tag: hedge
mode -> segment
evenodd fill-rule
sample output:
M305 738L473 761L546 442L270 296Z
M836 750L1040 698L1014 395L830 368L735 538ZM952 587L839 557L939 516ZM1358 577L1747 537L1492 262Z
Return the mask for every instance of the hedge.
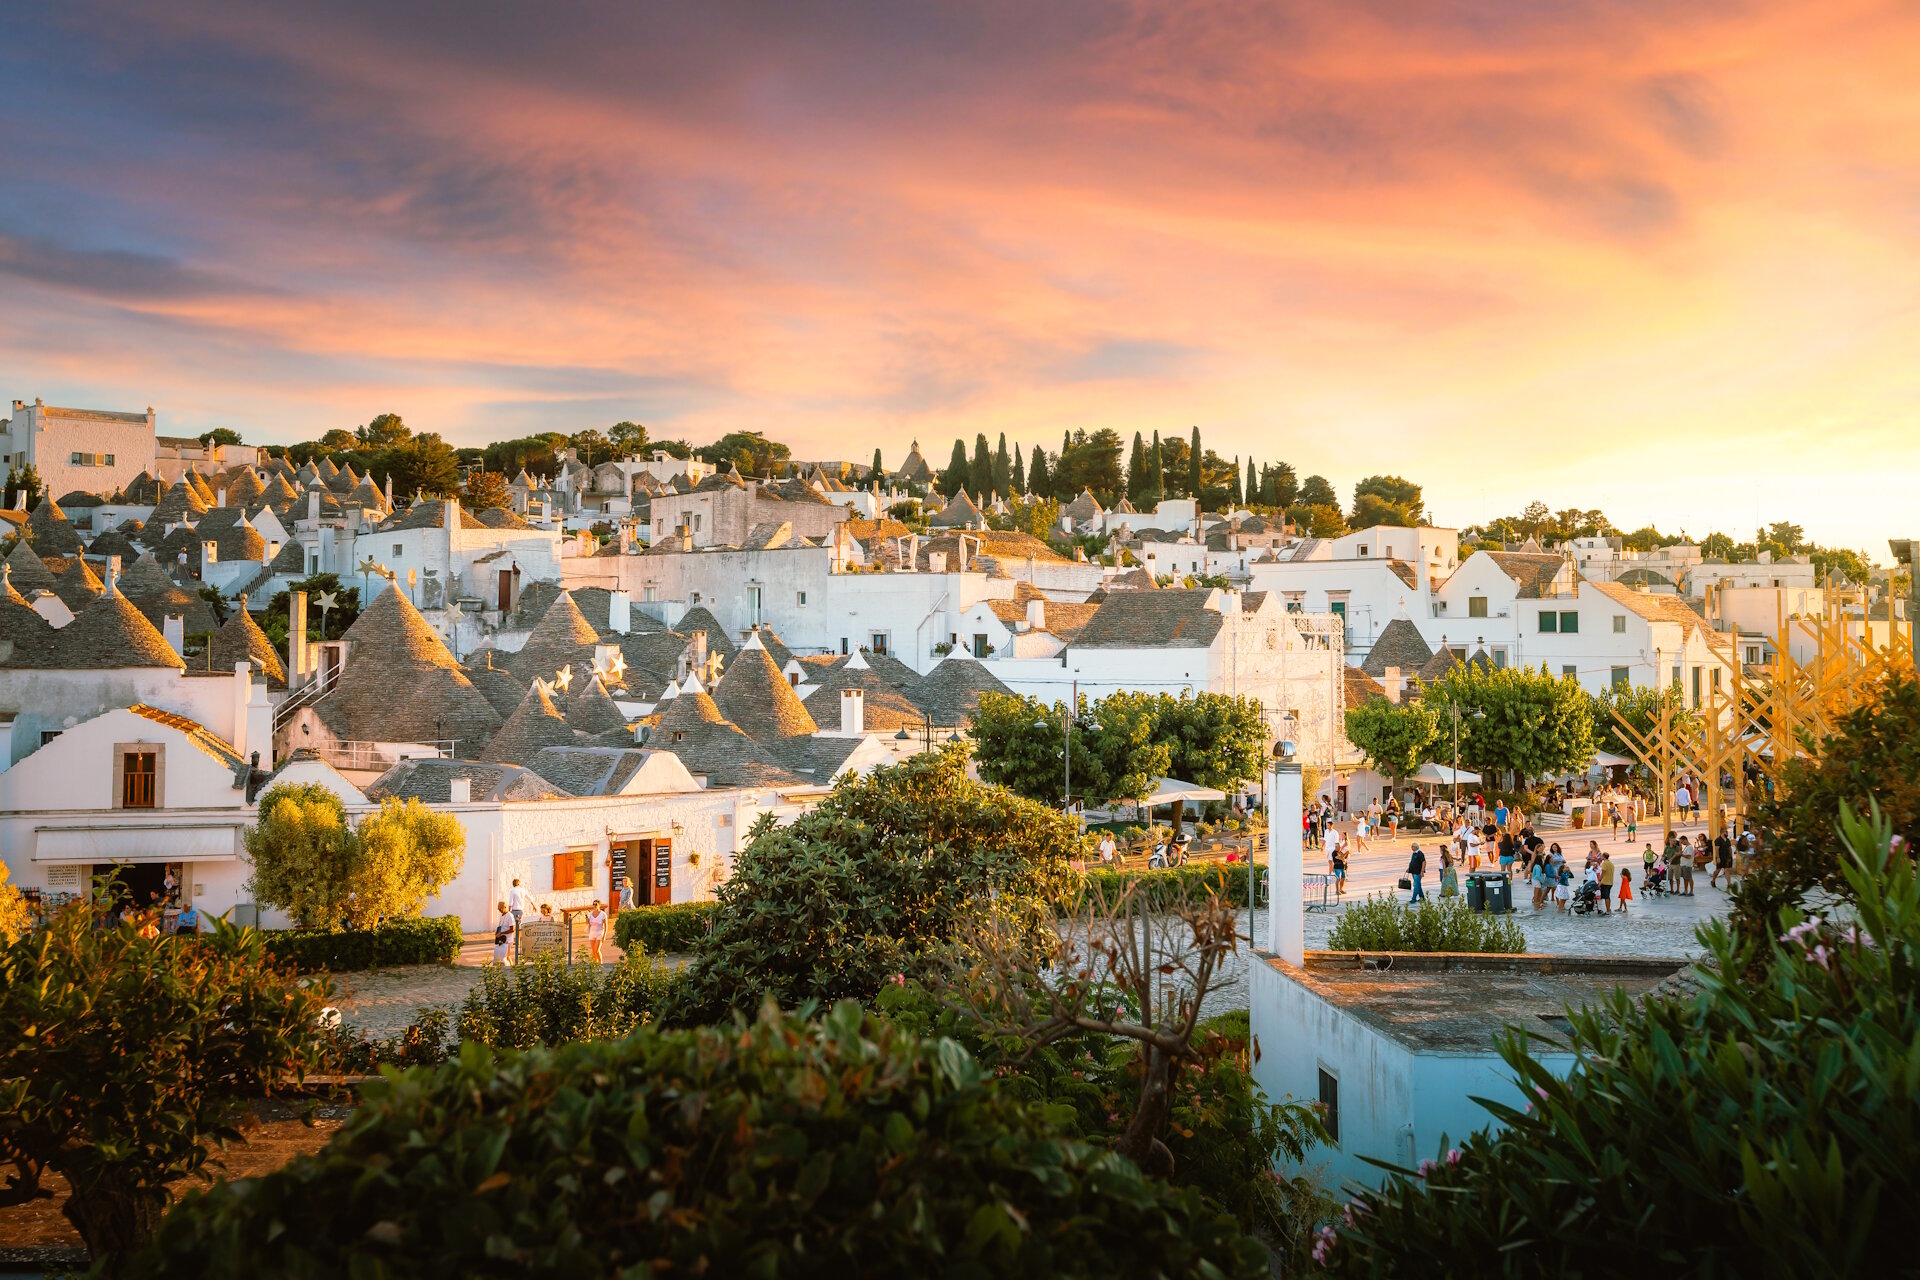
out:
M624 951L631 950L637 945L649 954L690 952L708 932L720 906L715 901L639 907L620 912L615 920L614 943Z
M372 930L316 930L266 931L266 952L275 959L288 962L301 971L347 971L401 965L453 963L459 955L463 937L459 916L408 918L388 921Z
M1083 904L1082 893L1100 887L1110 902L1130 882L1140 882L1143 902L1150 907L1162 907L1178 898L1183 891L1196 896L1212 889L1234 904L1246 904L1249 899L1248 886L1249 864L1243 861L1234 863L1206 863L1159 869L1091 868L1080 880L1078 889L1061 902L1062 908L1070 912ZM1264 880L1267 870L1261 865L1256 873Z

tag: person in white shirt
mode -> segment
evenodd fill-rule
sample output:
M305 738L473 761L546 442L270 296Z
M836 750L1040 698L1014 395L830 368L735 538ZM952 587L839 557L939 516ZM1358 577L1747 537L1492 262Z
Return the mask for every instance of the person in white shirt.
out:
M1465 834L1469 870L1478 869L1480 853L1483 842L1481 835L1476 829L1469 825L1466 829Z
M590 957L595 964L602 963L602 945L604 940L607 915L600 902L596 899L592 904L587 916L587 938Z
M1116 843L1111 831L1103 831L1098 846L1098 852L1100 860L1103 865L1110 865L1114 863L1116 856Z
M492 960L498 963L505 963L509 959L513 936L517 929L517 915L509 911L507 901L497 903L499 914L495 927Z
M512 882L508 901L502 908L510 911L516 925L520 922L525 911L530 910L530 897L522 887L519 879L515 878Z

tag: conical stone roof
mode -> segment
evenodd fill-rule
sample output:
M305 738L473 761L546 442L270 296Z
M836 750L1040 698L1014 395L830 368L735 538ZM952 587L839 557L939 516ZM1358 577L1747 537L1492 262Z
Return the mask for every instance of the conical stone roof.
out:
M227 621L210 639L208 649L209 663L215 670L231 670L241 660L250 661L257 672L264 675L272 688L285 688L287 682L285 668L268 637L248 612L246 598L243 594Z
M162 495L145 521L146 529L162 532L170 525L183 522L194 523L211 505L192 487L183 480L176 482Z
M480 758L492 762L518 764L529 762L545 747L574 745L574 733L549 696L544 682L536 681L528 690L518 707L488 743Z
M462 670L488 701L503 720L513 714L528 689L528 684L517 679L502 665L494 665L495 651L489 648L468 656Z
M242 507L262 497L266 491L266 485L251 468L240 468L228 482L226 490L226 501L228 506Z
M103 584L81 557L77 554L70 557L65 565L56 575L55 593L76 615L103 593Z
M509 661L509 669L517 679L529 682L537 678L552 679L562 667L571 666L578 677L584 677L590 667L599 636L567 591L561 591L529 634L525 644Z
M183 660L166 641L161 632L124 596L117 591L102 595L57 632L50 659L40 665L63 670L97 670L133 668L184 668Z
M982 694L990 692L1004 694L1012 692L980 662L969 655L956 652L935 665L933 669L904 691L908 700L931 719L934 725L944 727L970 726L977 715Z
M124 531L117 527L100 532L87 546L86 555L91 558L100 559L115 555L120 556L124 566L131 564L141 556L141 551Z
M382 589L346 632L347 661L332 690L313 705L335 735L343 739L400 742L455 741L455 754L471 758L499 727L501 717L468 678L444 643L401 591Z
M7 561L14 589L24 596L30 596L37 590L57 591L57 583L54 575L26 540L18 540L12 552L8 554Z
M570 727L583 734L594 735L626 729L627 721L612 698L598 675L594 675L583 688L569 696L565 719Z
M323 456L318 462L316 470L322 483L330 482L333 478L339 474L339 469L329 456Z
M33 543L41 555L80 555L83 548L82 539L58 503L49 495L44 496L28 517L28 524L33 533Z
M737 648L715 616L703 606L694 606L685 613L673 628L674 632L690 639L696 631L706 633L709 653L720 653L724 662L731 661L737 652Z
M719 712L757 741L764 743L817 733L818 726L756 634L749 639L718 680L712 698Z
M1407 676L1423 670L1434 654L1410 619L1396 617L1388 622L1375 642L1361 668L1364 673L1377 679L1383 677L1388 666L1398 667Z
M335 494L343 496L350 494L360 484L360 478L354 472L350 462L326 480L327 486Z
M194 490L201 500L210 508L216 505L217 500L214 491L204 475L196 468L189 471L184 478L185 482Z
M724 786L783 785L800 779L721 714L712 696L690 679L689 688L670 702L647 739L646 747L673 752L692 773L706 776L711 785Z
M863 694L863 728L865 732L892 731L925 723L921 713L898 688L869 666L861 654L857 653L838 666L823 674L816 689L809 694L804 704L822 731L841 730L842 691L859 688Z
M1419 669L1419 677L1424 684L1443 679L1451 668L1461 662L1460 658L1443 641L1442 645L1433 653L1432 658Z
M0 649L5 649L5 656L0 658L0 666L29 667L42 665L50 655L58 633L26 600L11 584L11 566L0 561Z

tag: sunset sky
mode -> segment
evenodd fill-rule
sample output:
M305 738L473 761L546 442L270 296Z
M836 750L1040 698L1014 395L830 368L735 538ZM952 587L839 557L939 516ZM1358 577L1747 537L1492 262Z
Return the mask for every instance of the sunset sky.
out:
M252 443L292 442L391 411L458 444L635 419L698 444L735 428L761 429L806 457L900 460L914 436L941 462L956 434L1056 446L1064 427L1201 433L1210 447L1327 475L1343 493L1374 471L1420 480L1438 523L1467 524L1542 500L1698 534L1785 518L1886 563L1888 536L1920 536L1920 0L1783 3L1088 3L449 4L241 5L172 0L162 5L6 4L0 60L0 397L114 408L156 407L164 433L233 425Z

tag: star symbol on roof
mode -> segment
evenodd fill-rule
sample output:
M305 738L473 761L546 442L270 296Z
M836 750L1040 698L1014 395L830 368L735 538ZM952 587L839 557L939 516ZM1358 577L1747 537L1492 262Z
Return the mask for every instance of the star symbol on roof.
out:
M559 669L553 683L563 692L567 691L573 678L571 663Z
M466 616L456 600L446 605L445 616L449 623L456 624Z
M605 680L616 683L623 679L626 664L623 653L616 649L609 654L600 673Z
M369 574L383 572L373 557L369 556L358 565L358 571L364 574Z
M338 602L337 592L321 592L316 599L317 607L324 611L328 611L337 606Z

